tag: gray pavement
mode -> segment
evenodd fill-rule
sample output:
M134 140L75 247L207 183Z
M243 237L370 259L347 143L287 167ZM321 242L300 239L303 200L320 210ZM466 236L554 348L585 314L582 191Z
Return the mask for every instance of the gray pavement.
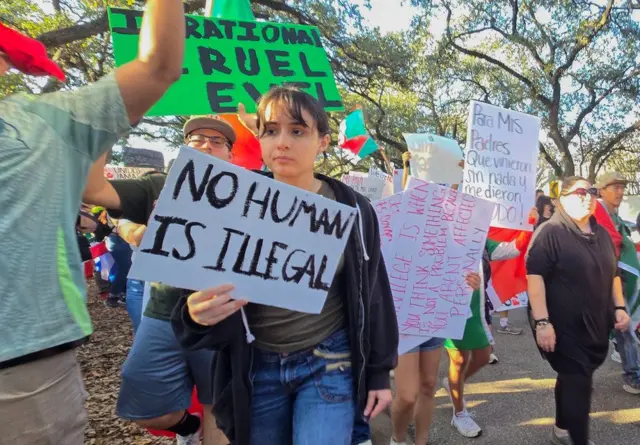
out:
M496 353L500 361L497 365L488 365L466 385L465 395L470 411L475 412L475 419L483 429L482 437L474 439L463 438L450 424L452 405L444 389L440 388L436 394L436 407L430 435L429 445L499 444L534 445L548 444L555 411L553 393L555 375L547 363L540 356L526 322L526 310L518 309L511 312L510 319L516 326L524 328L520 336L496 334ZM622 390L621 365L608 359L595 374L591 421L591 438L598 445L640 445L640 397L628 394ZM372 422L373 445L388 445L391 429L389 415L383 414ZM448 361L444 352L440 370L441 378L445 376Z

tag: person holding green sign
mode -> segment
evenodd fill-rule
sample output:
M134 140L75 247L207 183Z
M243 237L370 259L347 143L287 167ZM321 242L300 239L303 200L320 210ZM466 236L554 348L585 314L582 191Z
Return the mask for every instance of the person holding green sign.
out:
M0 201L2 205L2 223L0 227L0 250L3 254L0 270L0 327L0 441L14 445L41 444L83 445L87 419L84 403L86 396L74 349L86 341L92 332L91 321L86 306L86 289L77 242L75 224L88 171L93 163L129 131L181 75L185 40L184 11L181 0L150 0L142 22L138 55L132 60L94 84L75 90L39 95L14 95L0 99ZM35 75L54 75L62 80L64 75L47 56L42 44L6 26L0 26L0 76L11 68Z
M194 293L181 299L172 316L174 332L183 346L189 349L213 348L217 351L214 361L214 412L219 425L233 445L313 445L318 444L351 445L355 416L372 419L388 406L392 398L389 373L397 364L398 328L390 286L381 252L377 218L369 201L341 182L314 172L315 158L327 149L330 141L328 116L318 101L308 94L291 87L275 87L260 99L255 127L260 141L264 163L272 173L262 173L285 183L359 209L358 223L351 233L321 314L310 314L230 299L231 285L224 285Z

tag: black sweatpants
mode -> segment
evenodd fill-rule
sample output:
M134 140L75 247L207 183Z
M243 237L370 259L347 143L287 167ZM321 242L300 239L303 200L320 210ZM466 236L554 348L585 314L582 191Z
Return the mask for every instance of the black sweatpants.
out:
M558 374L555 389L556 415L556 426L564 430L568 430L574 445L588 445L589 429L589 418L591 403L593 376L596 368L589 363L581 363L559 352L555 352L546 355L552 367Z

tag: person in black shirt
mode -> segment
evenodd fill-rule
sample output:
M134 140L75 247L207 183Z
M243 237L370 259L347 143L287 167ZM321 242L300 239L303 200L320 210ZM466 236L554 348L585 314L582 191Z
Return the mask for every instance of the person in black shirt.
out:
M597 224L593 215L595 209L597 192L584 178L570 177L563 181L557 208L552 218L538 228L530 245L526 260L531 321L537 344L542 354L558 374L555 390L556 408L556 419L551 442L558 445L588 445L589 418L593 373L605 360L608 349L609 332L614 327L623 330L628 328L629 322L623 298L621 281L617 273L617 262L614 246L606 230Z

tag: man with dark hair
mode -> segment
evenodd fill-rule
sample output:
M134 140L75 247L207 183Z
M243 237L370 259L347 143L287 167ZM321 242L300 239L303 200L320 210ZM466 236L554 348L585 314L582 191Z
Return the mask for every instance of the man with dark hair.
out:
M118 416L133 421L146 428L172 431L178 435L178 444L192 445L199 444L201 433L201 420L186 411L190 404L194 384L198 392L198 397L204 408L203 431L203 445L217 445L219 434L212 413L212 350L184 351L177 341L169 321L173 309L183 294L192 292L152 282L150 299L146 306L129 355L122 368L122 381L116 409ZM114 218L125 218L128 222L126 241L135 246L139 246L145 231L148 220L167 178L165 174L149 174L137 179L107 181L102 172L104 158L93 167L84 196L85 201L106 207ZM183 131L185 144L222 160L230 161L232 157L232 148L236 138L232 127L224 121L210 117L196 117L186 122Z
M2 213L0 232L0 379L0 441L14 445L39 444L83 445L87 418L84 403L86 397L80 368L76 359L75 348L84 343L93 330L86 304L86 289L75 229L82 192L90 166L128 132L181 75L185 40L184 9L181 0L149 0L141 25L138 57L95 83L73 91L61 91L40 95L17 94L0 99L0 198ZM63 81L65 73L48 57L43 44L4 25L0 25L0 76L12 68L33 75L52 75Z

